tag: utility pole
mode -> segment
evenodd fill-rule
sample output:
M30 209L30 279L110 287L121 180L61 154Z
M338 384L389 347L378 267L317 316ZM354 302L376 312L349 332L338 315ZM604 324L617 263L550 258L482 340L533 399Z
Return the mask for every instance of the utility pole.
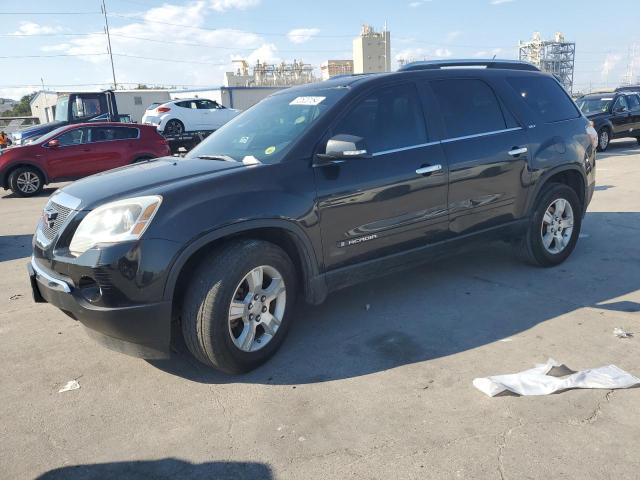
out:
M114 90L117 89L117 84L114 65L111 45L109 29L107 13L106 9L105 0L102 0L102 12L104 16L105 24L105 32L107 36L108 44L108 51L110 58L112 72L113 78L113 82Z

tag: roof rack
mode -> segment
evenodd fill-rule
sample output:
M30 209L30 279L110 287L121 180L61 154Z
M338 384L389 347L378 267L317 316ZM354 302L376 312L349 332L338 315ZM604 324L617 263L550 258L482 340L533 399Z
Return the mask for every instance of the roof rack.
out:
M459 60L435 60L411 62L401 67L398 71L428 70L454 68L482 68L540 71L537 67L530 63L522 61L514 60L475 59L463 59Z

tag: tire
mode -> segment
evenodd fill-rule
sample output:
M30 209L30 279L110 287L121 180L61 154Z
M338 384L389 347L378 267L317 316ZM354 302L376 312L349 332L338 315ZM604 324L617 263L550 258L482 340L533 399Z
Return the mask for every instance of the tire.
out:
M223 246L207 255L193 273L184 297L181 320L183 337L190 352L201 362L223 372L234 374L250 371L264 363L277 351L287 334L292 318L292 312L296 298L296 272L291 260L283 250L268 242L253 240L240 240ZM284 283L284 296L280 295L267 306L264 295L256 300L255 291L262 295L263 291L259 288L252 289L247 279L255 269L263 269L266 293L271 294L268 287L277 286L275 272ZM266 324L259 315L269 315L271 324L275 328L273 336L267 333ZM243 334L254 327L255 337ZM280 315L279 327L272 319ZM244 311L240 317L231 319L239 311ZM232 299L236 308L235 312L231 309Z
M526 233L517 245L521 258L531 264L543 267L552 267L565 261L570 255L576 246L581 226L583 208L575 191L564 184L552 183L545 187L539 196ZM554 204L559 200L566 200L565 209L560 214L561 219L572 215L572 228L569 232L566 220L563 221L563 226L555 220L555 213L551 213L545 218L545 213L557 210ZM553 236L551 242L547 247L544 243L548 241L548 235ZM546 223L550 217L553 223Z
M10 174L9 181L9 187L15 194L21 197L31 197L40 193L44 186L45 181L43 176L40 171L32 167L19 167Z
M601 152L606 151L609 146L611 139L611 131L606 127L602 127L598 132L598 141L597 150Z
M166 135L180 135L184 133L185 129L184 124L180 120L174 119L170 119L167 123L164 128L163 133Z

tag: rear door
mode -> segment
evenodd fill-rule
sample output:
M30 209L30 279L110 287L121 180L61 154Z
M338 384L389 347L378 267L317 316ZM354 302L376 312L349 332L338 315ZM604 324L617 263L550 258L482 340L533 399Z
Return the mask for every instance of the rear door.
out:
M442 144L449 166L449 182L448 205L452 234L463 234L501 224L517 218L517 200L523 197L521 174L527 168L528 148L528 139L525 132L501 104L493 89L485 80L478 78L450 78L428 82L439 104L444 133Z
M329 270L427 244L440 238L447 233L446 197L447 193L447 168L440 144L430 138L426 128L422 105L415 83L404 83L375 89L364 94L354 101L331 129L327 138L340 134L354 135L363 138L371 157L346 160L342 163L315 167L315 174L322 231L325 267ZM419 173L426 166L434 167L432 173Z
M88 139L93 150L91 169L91 174L100 172L125 165L131 162L135 147L133 143L138 137L138 128L128 127L96 126L98 127L90 127Z
M93 161L93 150L90 144L87 143L88 129L84 127L79 127L68 130L55 138L59 141L59 147L50 147L46 146L45 162L51 179L73 179L82 177L90 174Z

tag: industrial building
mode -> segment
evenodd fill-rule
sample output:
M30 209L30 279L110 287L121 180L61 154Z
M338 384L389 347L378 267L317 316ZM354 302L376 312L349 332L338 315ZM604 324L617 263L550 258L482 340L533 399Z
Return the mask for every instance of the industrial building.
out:
M337 75L349 75L353 74L354 70L354 65L353 60L343 59L345 60L327 60L321 64L321 76L322 80L326 80Z
M573 87L575 59L575 43L565 41L564 36L561 32L556 33L553 40L542 40L540 32L534 32L531 40L519 42L519 56L520 60L528 61L536 66L545 72L552 73L560 82L569 93L572 93Z
M246 60L241 59L232 61L236 67L235 71L226 73L224 80L224 87L285 87L313 82L317 80L315 76L311 65L294 59L292 63L288 63L282 62L278 64L272 64L262 63L258 60L254 66L251 68Z
M360 35L353 40L353 74L387 72L391 70L390 37L390 33L385 26L382 32L377 32L369 25L363 25L361 31Z

